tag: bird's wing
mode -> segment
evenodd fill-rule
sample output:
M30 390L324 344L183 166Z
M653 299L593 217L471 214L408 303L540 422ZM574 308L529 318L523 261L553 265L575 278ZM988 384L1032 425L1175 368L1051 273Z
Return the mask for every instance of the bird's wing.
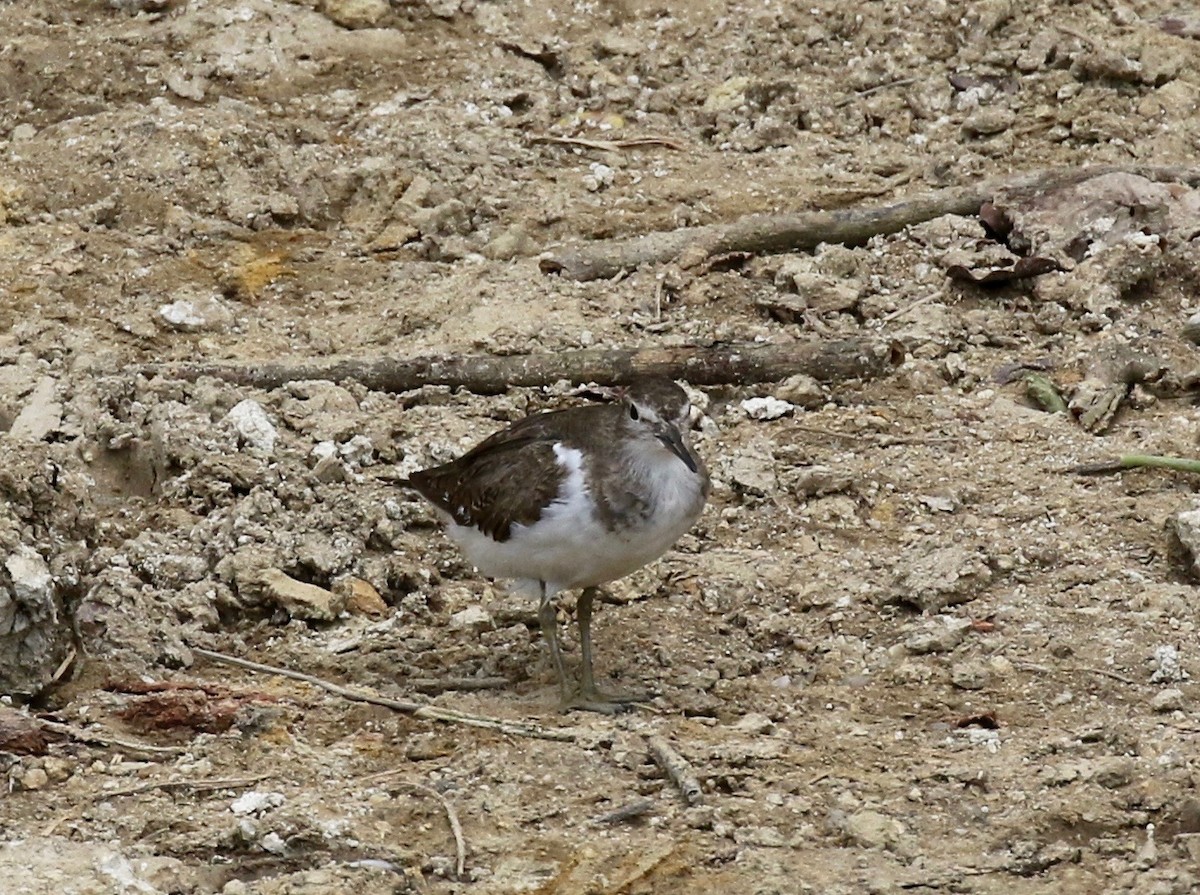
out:
M465 455L449 463L412 474L407 483L461 525L474 527L501 543L510 537L512 524L531 525L541 517L543 509L557 497L566 472L555 454L554 445L558 440L549 430L545 414L525 419L491 436Z

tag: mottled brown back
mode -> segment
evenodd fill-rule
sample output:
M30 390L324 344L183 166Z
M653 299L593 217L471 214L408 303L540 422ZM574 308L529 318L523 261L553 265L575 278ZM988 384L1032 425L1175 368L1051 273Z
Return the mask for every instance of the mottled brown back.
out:
M542 510L557 497L566 472L558 462L554 450L555 442L576 443L584 434L612 426L613 406L590 406L543 413L525 418L492 435L462 457L443 465L414 473L406 483L462 525L475 527L501 543L510 537L513 523L531 525L541 517Z

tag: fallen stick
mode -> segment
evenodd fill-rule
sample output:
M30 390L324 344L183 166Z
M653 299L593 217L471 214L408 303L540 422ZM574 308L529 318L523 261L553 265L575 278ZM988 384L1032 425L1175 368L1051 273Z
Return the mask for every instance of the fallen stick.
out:
M96 801L139 794L155 790L171 791L185 788L197 792L241 788L254 785L275 775L271 774L260 774L251 777L235 778L178 779L161 781L154 781L121 789L97 792L92 795L92 800Z
M80 742L109 747L113 747L151 755L177 755L185 751L182 747L157 746L123 738L114 735L83 729L70 724L38 719L38 724L44 729L70 737Z
M569 730L554 730L542 728L535 725L480 716L415 702L389 698L364 689L347 687L310 675L284 668L251 661L215 651L191 646L192 652L214 661L265 674L272 674L307 683L347 700L375 705L424 719L456 723L525 737L564 742L576 742L575 733Z
M647 738L647 744L654 761L664 772L680 792L685 802L689 805L695 804L701 796L702 789L689 763L661 736L653 735Z
M564 145L608 151L613 151L654 146L660 146L678 151L684 151L687 147L683 143L666 137L650 136L630 138L610 141L543 135L530 138L530 143L535 143Z
M814 249L819 243L863 244L874 236L895 233L903 228L948 214L973 215L999 192L1014 194L1043 192L1075 184L1108 173L1130 173L1161 181L1177 181L1195 185L1200 182L1200 167L1095 166L1086 168L1053 169L989 179L967 186L938 190L890 204L876 207L770 214L752 214L730 222L603 240L551 250L543 254L538 264L544 273L556 273L573 280L605 279L646 264L672 262L689 249L702 249L702 257L738 252L765 254Z
M1155 468L1192 473L1200 473L1200 460L1154 455L1142 455L1133 454L1121 456L1114 460L1081 465L1070 468L1067 472L1080 475L1099 475L1112 474L1129 469L1144 468Z
M640 799L594 818L591 822L593 826L614 825L639 818L653 810L654 802L648 799Z
M446 816L455 843L456 857L456 867L455 880L462 880L465 868L466 853L465 842L460 821L454 808L450 802L436 790L422 784L401 780L394 782L398 785L409 789L409 791L425 795L434 799L440 804Z
M899 345L883 339L771 343L767 344L741 343L688 347L616 349L586 349L553 353L505 356L477 355L446 355L399 359L387 358L297 362L149 364L134 369L138 374L190 381L209 376L242 386L268 390L301 380L355 381L375 391L401 392L435 384L459 387L481 394L499 394L511 387L549 385L561 380L609 385L623 384L640 375L654 375L686 380L695 385L743 384L776 381L801 373L823 382L878 378L903 359Z

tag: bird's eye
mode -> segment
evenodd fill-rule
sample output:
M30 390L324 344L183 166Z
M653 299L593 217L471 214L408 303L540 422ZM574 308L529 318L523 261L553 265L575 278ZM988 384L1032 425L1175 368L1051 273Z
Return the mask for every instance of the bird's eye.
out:
M629 413L630 419L635 421L639 419L639 412L636 406L632 402L629 406Z

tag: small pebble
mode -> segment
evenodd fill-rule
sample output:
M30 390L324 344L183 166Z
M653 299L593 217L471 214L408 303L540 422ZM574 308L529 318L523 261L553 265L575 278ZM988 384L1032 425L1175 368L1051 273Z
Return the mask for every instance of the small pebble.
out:
M750 418L761 421L767 421L777 419L790 414L794 411L794 404L770 396L758 398L751 398L742 401L740 405L743 410Z
M282 793L257 791L252 790L245 793L234 801L230 806L231 812L238 816L243 816L260 813L269 809L281 806L287 801Z
M1184 695L1182 691L1176 688L1169 688L1161 691L1152 698L1150 704L1153 711L1157 713L1167 713L1184 709Z
M261 404L251 399L244 399L233 407L224 418L234 427L244 445L268 454L273 452L277 436L277 431Z
M45 787L49 781L47 773L41 768L32 768L24 772L20 779L22 788L28 790L39 790Z

